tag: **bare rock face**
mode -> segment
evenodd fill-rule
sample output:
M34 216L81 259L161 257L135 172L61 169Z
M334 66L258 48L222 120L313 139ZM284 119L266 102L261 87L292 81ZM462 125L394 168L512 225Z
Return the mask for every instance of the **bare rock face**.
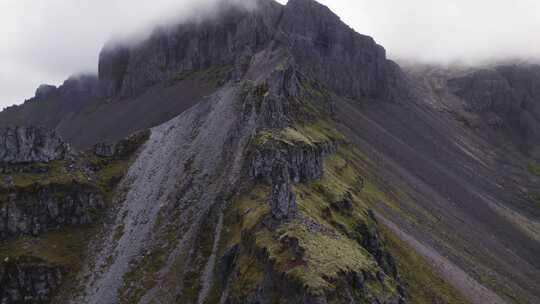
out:
M501 120L495 125L499 126L503 124L509 127L514 133L514 139L518 140L522 149L529 152L540 151L540 101L538 97L540 93L540 65L507 65L484 70L480 70L448 81L449 88L455 94L465 100L468 104L467 110L481 114L493 114L499 117L491 120ZM494 125L492 121L488 121L489 125Z
M94 146L94 154L101 157L109 157L118 158L127 156L134 152L139 147L141 143L147 140L149 136L149 131L140 131L126 138L114 143L99 143Z
M325 6L311 0L292 0L286 5L280 27L284 32L296 60L311 76L344 95L356 98L369 98L398 99L402 94L396 84L402 79L400 68L394 63L386 59L385 49L379 45L370 37L359 34L342 22L339 17L332 12Z
M469 102L468 110L475 111L494 111L500 113L507 113L513 108L519 108L519 103L514 96L513 91L509 83L501 74L494 70L480 70L462 77L449 80L449 85L453 93L463 98Z
M131 96L142 92L147 87L185 72L196 71L216 66L233 66L238 63L241 70L242 60L251 56L270 40L273 26L277 19L279 11L279 4L268 1L261 1L261 5L268 9L252 11L234 7L224 7L220 15L201 22L190 22L181 25L174 29L158 29L145 41L137 45L128 47L106 46L100 55L99 70L101 93L104 97L123 96Z
M125 97L139 94L152 85L174 77L179 74L206 69L212 66L229 66L233 68L230 77L234 79L241 79L255 54L262 49L271 45L290 51L302 71L340 93L355 98L378 98L393 100L405 97L403 89L399 87L400 80L404 80L399 66L386 59L386 51L370 37L358 34L346 25L326 7L312 0L291 0L285 7L271 0L257 0L257 9L249 10L232 7L225 7L219 15L203 22L183 24L173 29L158 29L145 41L134 46L106 46L101 53L99 65L100 92L105 97L121 96Z
M36 99L39 100L45 100L51 97L57 90L56 86L43 84L44 85L40 85L36 91L35 96Z
M288 172L286 163L278 163L275 164L271 174L272 182L272 187L269 200L269 205L270 203L273 218L279 221L290 219L294 217L297 211L295 195L292 190L292 186Z
M8 259L4 261L0 261L0 303L50 303L54 293L60 284L62 273L58 267L48 265L39 259L33 258L19 258L14 260Z
M48 162L55 160L65 159L70 154L70 146L64 142L55 132L44 128L26 127L6 127L0 130L0 162L9 163Z
M277 163L283 163L290 180L296 183L313 181L321 178L323 174L323 169L324 158L329 155L335 153L338 144L331 142L311 146L308 145L304 146L270 147L262 147L256 150L251 161L250 174L253 179L271 179L274 168Z
M65 186L55 185L40 187L36 185L36 189L8 190L3 190L3 195L7 197L5 201L0 201L0 240L14 237L22 235L37 235L44 232L66 226L81 225L92 223L96 212L104 207L104 202L102 197L97 190L81 185L74 184Z

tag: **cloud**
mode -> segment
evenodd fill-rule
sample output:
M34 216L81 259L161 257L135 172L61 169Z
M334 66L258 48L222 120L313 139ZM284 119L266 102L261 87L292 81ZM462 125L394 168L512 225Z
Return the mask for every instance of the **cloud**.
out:
M0 0L0 107L22 102L26 98L31 97L40 83L60 84L70 75L76 73L96 73L100 48L112 37L135 37L143 35L153 27L213 13L220 2L228 1L253 10L253 0L161 0L143 1L119 0Z
M0 107L19 102L32 95L37 86L42 83L59 84L70 75L79 72L96 72L99 50L111 36L131 37L142 34L154 24L164 24L211 12L219 1L235 1L238 5L250 6L250 0L157 0L147 1L113 0L0 0ZM525 58L540 58L540 41L537 37L540 30L540 18L536 17L540 9L540 0L449 0L445 1L423 0L398 1L392 0L320 0L338 14L347 23L361 33L372 36L387 49L389 56L395 59L447 63L456 61L467 62L476 62L487 59L496 60L512 57Z
M433 63L447 63L458 62L468 64L489 61L519 58L536 59L540 58L540 41L538 37L540 30L540 20L538 16L540 9L540 0L516 0L512 1L500 0L412 0L406 1L384 0L320 0L335 11L347 23L358 31L372 36L387 49L389 55L395 59L423 61Z

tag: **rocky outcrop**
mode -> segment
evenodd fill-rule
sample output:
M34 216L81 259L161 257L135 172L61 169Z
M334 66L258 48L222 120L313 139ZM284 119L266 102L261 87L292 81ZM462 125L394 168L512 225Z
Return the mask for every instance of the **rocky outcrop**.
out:
M337 144L333 142L326 142L314 145L301 144L295 145L290 145L274 142L270 142L255 149L252 154L249 167L249 175L252 180L262 180L270 184L272 188L269 199L272 215L275 220L282 221L293 218L296 213L296 203L295 196L292 190L293 183L303 183L319 179L323 176L324 166L324 158L333 153L337 150Z
M295 195L292 190L292 184L290 180L290 175L286 163L275 163L272 169L271 176L272 181L269 202L273 218L278 221L285 221L291 219L296 215L297 209Z
M254 55L267 46L283 48L289 50L301 69L311 77L327 85L335 91L354 98L377 98L393 100L406 97L401 82L404 78L398 66L387 59L385 50L370 37L358 34L346 25L326 7L312 0L291 0L285 7L271 0L258 0L256 9L248 10L224 4L218 15L202 22L189 22L172 29L158 29L145 41L133 46L107 45L101 53L99 67L100 90L102 95L106 97L136 95L155 84L186 72L201 70L213 66L229 65L233 67L231 78L239 80L247 70Z
M182 73L201 70L214 66L220 66L229 65L237 68L236 74L241 75L249 61L250 57L270 40L276 22L280 12L279 4L272 1L260 1L261 10L251 11L237 7L224 4L219 15L201 22L193 21L178 26L174 29L156 29L149 38L143 42L134 46L121 46L109 45L100 53L99 73L101 92L105 97L120 96L132 96L142 92L148 87Z
M386 53L383 47L379 45L370 37L359 34L342 22L339 17L332 12L325 6L311 0L292 0L285 6L280 25L296 61L312 77L343 95L355 98L377 98L394 100L400 98L405 98L403 88L399 89L399 83L404 80L399 67L394 63L386 59Z
M377 221L371 209L368 213L368 221L358 224L355 231L358 232L361 237L360 244L374 257L381 268L387 275L397 279L399 278L396 263L392 255L387 251L377 228Z
M321 178L323 174L324 158L334 153L337 148L337 143L331 142L325 142L314 145L300 145L266 146L260 147L254 151L251 161L250 170L250 175L252 179L262 179L268 182L271 181L273 170L277 164L284 164L285 169L288 173L290 180L296 183L313 181Z
M467 102L467 110L486 116L487 124L495 127L507 126L513 133L513 139L518 141L522 150L540 155L540 102L538 98L540 91L540 65L505 65L489 69L479 70L460 77L449 79L448 84L450 91ZM491 114L497 115L498 117L488 116Z
M56 86L43 84L39 86L35 93L35 99L40 100L46 100L52 96L57 91L57 87Z
M148 138L150 134L149 130L138 132L126 138L114 143L99 143L94 146L94 154L101 157L105 157L120 158L128 156L135 152Z
M27 127L5 127L0 130L0 162L9 163L48 162L55 160L65 159L70 154L70 148L54 131L43 128Z
M104 208L104 202L102 197L97 190L92 187L78 184L71 184L69 185L60 185L38 186L21 189L2 190L0 205L0 239L4 239L24 235L36 235L40 233L66 226L81 225L92 223L98 210Z
M507 113L513 109L519 109L520 105L514 96L513 91L509 83L501 74L494 70L481 70L458 78L450 79L448 83L450 90L457 95L468 101L468 109L472 111L494 111L498 113Z
M62 271L57 267L51 266L47 264L39 259L33 258L22 257L17 259L7 259L0 262L0 303L10 304L13 303L27 303L31 304L38 303L49 303L60 284L62 277Z

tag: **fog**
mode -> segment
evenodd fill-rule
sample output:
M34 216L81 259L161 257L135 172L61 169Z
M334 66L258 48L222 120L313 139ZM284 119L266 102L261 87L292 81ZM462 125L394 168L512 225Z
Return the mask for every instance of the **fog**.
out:
M157 24L165 24L211 13L219 0L162 0L144 1L116 0L0 0L0 107L22 102L33 95L35 88L42 83L59 84L70 75L76 73L96 73L99 50L111 37L139 37ZM399 1L391 0L321 0L358 32L372 36L387 49L389 56L400 61L416 61L447 64L452 63L470 64L512 58L536 59L540 57L540 17L540 1L534 0L464 0L444 1L422 0ZM251 0L227 0L251 8Z

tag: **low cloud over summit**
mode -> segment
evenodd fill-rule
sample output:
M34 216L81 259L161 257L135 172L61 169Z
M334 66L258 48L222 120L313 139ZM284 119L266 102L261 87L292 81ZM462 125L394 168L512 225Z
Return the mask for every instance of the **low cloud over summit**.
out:
M95 72L97 68L97 57L103 44L113 36L141 33L157 24L162 24L200 14L211 12L221 0L156 0L149 2L134 2L125 0L100 0L86 1L51 0L45 1L17 0L5 0L0 3L0 80L0 105L5 106L22 101L33 94L36 87L43 82L58 84L72 74L80 72ZM540 40L536 38L540 30L540 19L536 18L540 10L540 2L534 0L498 1L479 0L469 1L464 0L444 1L414 0L401 3L389 0L372 1L364 0L321 0L360 33L373 36L377 42L384 46L392 58L402 60L417 60L435 63L474 63L489 60L540 58ZM252 0L232 0L237 4L251 6Z

